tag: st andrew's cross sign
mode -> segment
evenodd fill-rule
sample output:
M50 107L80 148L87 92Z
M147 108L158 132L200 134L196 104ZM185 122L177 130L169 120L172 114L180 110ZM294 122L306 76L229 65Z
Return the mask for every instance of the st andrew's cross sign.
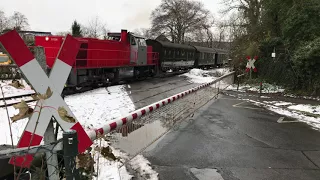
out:
M49 87L53 93L49 98L39 100L33 112L39 112L32 114L18 143L17 148L29 147L39 145L43 138L45 132L52 117L54 117L64 131L71 130L76 130L78 135L79 143L79 153L84 152L88 147L92 145L92 141L87 134L70 109L61 96L65 84L76 58L76 57L80 44L76 39L69 35L65 38L63 45L62 45L50 74L48 77L21 38L17 32L14 30L0 36L0 42L9 54L38 94L46 94ZM25 156L15 157L11 158L10 163L23 167L29 167L32 161L33 157L32 155L27 155ZM58 113L58 109L64 110L65 112L72 121L67 121Z

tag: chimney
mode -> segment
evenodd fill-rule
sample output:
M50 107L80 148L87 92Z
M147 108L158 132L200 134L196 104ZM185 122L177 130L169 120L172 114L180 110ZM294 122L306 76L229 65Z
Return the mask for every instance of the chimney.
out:
M126 44L128 43L128 35L127 30L121 30L121 42L122 42Z

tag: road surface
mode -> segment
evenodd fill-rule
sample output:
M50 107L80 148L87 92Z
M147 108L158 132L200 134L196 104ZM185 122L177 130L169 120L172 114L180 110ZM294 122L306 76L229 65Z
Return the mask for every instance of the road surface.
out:
M159 174L160 179L167 180L192 180L196 179L207 180L258 180L262 179L273 180L315 180L320 179L320 133L303 123L276 123L281 116L246 102L241 101L229 96L222 96L221 98L210 103L198 110L194 117L182 122L176 130L171 131L144 152L143 154L151 163Z

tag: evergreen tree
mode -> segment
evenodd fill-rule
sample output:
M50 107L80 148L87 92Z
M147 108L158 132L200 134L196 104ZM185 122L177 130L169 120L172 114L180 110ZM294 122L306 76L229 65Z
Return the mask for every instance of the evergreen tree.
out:
M72 25L72 36L77 37L82 37L82 32L80 24L75 20Z

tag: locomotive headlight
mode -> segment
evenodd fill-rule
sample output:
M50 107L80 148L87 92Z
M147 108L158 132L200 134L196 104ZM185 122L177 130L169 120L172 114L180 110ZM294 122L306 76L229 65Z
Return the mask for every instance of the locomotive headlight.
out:
M46 37L45 40L48 41L49 39L49 37Z

